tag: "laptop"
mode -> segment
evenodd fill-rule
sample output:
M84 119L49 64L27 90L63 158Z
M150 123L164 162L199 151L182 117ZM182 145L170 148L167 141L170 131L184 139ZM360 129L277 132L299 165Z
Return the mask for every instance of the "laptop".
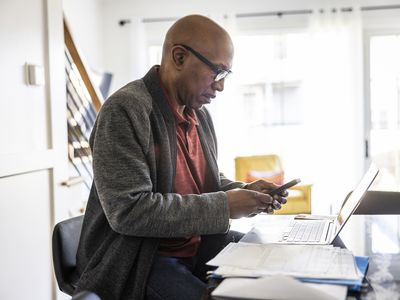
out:
M363 199L367 191L375 179L379 171L374 165L371 165L359 183L350 195L345 201L340 210L337 216L323 216L301 215L296 216L290 223L288 227L284 230L278 243L291 244L331 244L338 235L350 217L352 215Z

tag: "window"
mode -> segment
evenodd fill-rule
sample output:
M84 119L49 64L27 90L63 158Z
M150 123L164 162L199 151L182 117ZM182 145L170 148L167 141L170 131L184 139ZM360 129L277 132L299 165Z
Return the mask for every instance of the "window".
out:
M306 50L304 48L306 37L304 33L291 33L289 34L242 36L235 38L235 44L236 48L234 69L240 91L241 103L247 112L247 116L252 118L252 126L260 126L264 127L292 125L299 125L303 123L304 116L302 109L304 105L301 91L301 87L303 79L303 61L302 52Z

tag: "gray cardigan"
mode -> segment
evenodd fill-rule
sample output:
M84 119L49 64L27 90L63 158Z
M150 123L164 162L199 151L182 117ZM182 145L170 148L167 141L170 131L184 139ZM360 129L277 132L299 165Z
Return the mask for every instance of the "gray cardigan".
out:
M86 210L77 257L78 272L81 276L77 285L77 291L88 290L96 292L103 300L112 299L140 299L144 297L146 281L151 265L153 257L157 251L159 238L166 238L223 233L227 231L229 226L229 213L225 191L234 188L243 187L244 183L228 181L218 170L216 137L210 115L204 107L196 112L199 123L198 132L207 162L211 170L214 187L213 192L199 195L181 195L172 193L175 174L176 152L176 134L174 117L163 94L154 66L143 79L129 83L111 96L104 104L95 123L90 140L93 156L94 179Z

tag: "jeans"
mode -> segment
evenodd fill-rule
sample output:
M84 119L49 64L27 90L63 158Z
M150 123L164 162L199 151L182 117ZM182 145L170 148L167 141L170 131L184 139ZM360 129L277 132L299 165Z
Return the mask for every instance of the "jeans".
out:
M230 231L226 234L209 235L202 236L201 242L195 257L185 258L167 257L158 255L154 259L153 264L148 279L146 291L146 299L151 300L193 300L197 300L207 296L207 285L206 281L207 271L214 269L204 264L215 256L230 242L237 242L244 234L234 231Z

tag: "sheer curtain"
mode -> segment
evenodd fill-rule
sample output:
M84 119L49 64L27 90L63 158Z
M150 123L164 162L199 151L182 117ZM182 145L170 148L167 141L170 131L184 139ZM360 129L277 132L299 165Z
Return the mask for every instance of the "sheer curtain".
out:
M145 75L148 70L147 55L147 46L145 26L143 22L142 18L136 17L132 17L130 20L130 24L128 28L130 36L129 43L129 48L131 61L125 63L129 68L127 71L132 81Z
M220 171L224 172L230 179L234 180L234 176L235 172L234 167L234 159L240 152L237 145L241 143L240 125L244 120L240 120L240 113L241 107L237 105L240 99L236 96L237 87L240 83L237 79L235 65L235 60L232 68L233 72L224 82L224 91L216 94L217 96L207 108L208 108L213 118L214 123L218 140L218 158L220 169ZM235 37L237 31L236 26L236 19L234 14L212 14L209 17L226 29L231 36L231 37Z
M310 17L309 30L309 51L306 60L310 63L305 74L304 88L305 102L305 123L308 140L306 144L306 153L304 153L309 169L304 165L305 170L312 176L314 185L313 195L315 200L322 200L313 202L313 209L324 210L326 204L332 204L333 214L338 209L337 204L354 186L362 174L363 168L363 128L364 108L362 96L362 31L360 11L357 7L350 12L343 12L339 10L323 9L317 11Z

